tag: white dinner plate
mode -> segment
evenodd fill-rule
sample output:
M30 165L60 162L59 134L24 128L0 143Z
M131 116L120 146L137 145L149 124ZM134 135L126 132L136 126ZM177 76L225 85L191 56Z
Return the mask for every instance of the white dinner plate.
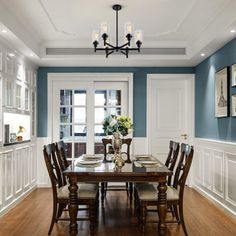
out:
M86 154L82 156L86 159L101 159L104 157L101 155L88 155Z
M158 162L157 161L153 161L149 160L150 161L139 161L140 164L147 165L151 165L158 164Z
M79 165L93 165L98 164L102 161L98 160L91 160L85 161L87 160L81 160L77 162Z

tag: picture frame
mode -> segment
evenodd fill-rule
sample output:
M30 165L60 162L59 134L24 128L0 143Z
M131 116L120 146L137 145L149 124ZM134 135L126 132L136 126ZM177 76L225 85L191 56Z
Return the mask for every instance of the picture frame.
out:
M231 81L232 87L236 86L236 63L232 65L231 66Z
M215 73L215 117L217 118L224 117L228 117L230 109L229 108L230 101L229 96L229 67L226 67L220 70Z
M232 117L236 117L236 93L234 94L232 94L231 97L231 105L232 103L231 108L231 115Z

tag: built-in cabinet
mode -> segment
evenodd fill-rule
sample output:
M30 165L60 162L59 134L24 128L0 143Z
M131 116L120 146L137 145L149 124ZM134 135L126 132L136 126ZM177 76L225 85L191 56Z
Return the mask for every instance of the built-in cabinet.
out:
M0 215L4 213L10 206L20 199L26 194L33 189L36 185L36 162L37 162L35 154L36 152L36 145L32 143L28 143L30 144L15 145L2 151L0 154Z
M36 187L37 168L36 145L36 68L31 64L22 58L6 46L2 45L0 41L0 215L1 215L13 206L18 201L33 189ZM7 116L7 124L14 128L14 123L18 124L16 118L18 116L27 117L25 123L30 131L27 140L5 143L5 122ZM12 119L8 118L12 116ZM15 129L14 132L18 132Z

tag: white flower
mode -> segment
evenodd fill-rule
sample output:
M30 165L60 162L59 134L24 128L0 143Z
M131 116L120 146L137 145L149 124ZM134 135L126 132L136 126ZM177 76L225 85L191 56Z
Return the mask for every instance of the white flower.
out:
M117 124L117 120L113 118L110 122L110 126L112 127Z

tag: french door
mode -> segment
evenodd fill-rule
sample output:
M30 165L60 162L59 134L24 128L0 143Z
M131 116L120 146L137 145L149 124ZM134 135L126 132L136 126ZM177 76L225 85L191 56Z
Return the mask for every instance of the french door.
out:
M67 144L67 154L69 158L73 159L85 153L91 154L98 153L103 153L103 146L101 140L105 135L102 127L102 123L105 117L110 114L121 115L127 115L127 82L95 82L91 81L85 82L65 82L59 81L53 85L53 110L52 114L53 122L53 128L52 132L54 141L61 139Z

